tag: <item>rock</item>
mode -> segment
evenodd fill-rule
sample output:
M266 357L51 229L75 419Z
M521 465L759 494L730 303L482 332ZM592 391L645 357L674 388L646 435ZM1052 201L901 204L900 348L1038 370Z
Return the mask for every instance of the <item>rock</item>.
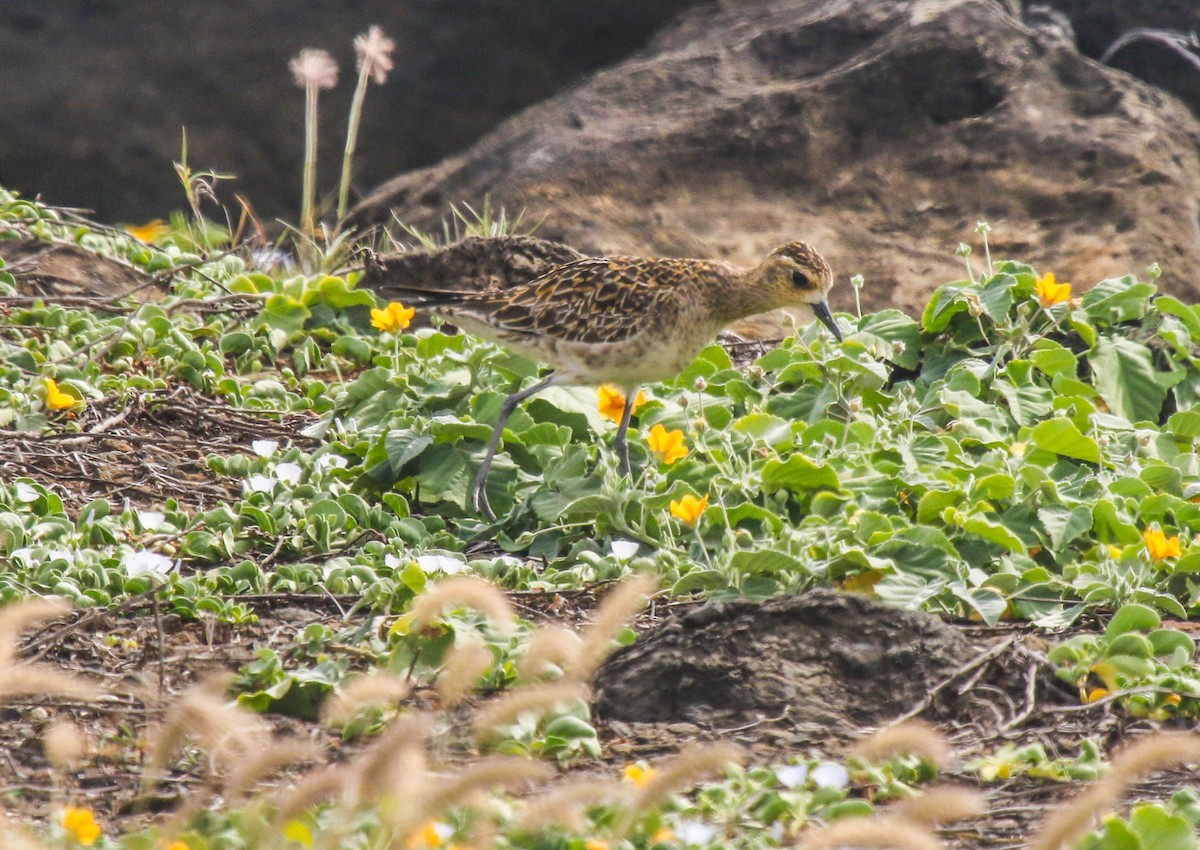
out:
M771 722L815 736L853 737L861 727L880 725L923 703L930 691L943 682L967 677L963 669L982 652L968 637L931 615L889 608L858 595L815 590L799 597L780 597L764 602L742 601L708 605L670 621L612 657L595 677L597 712L606 723L695 723L707 729ZM946 700L930 699L925 718L953 720L960 724L977 717L992 725L998 721L997 707L978 709L968 689L946 688ZM986 702L994 703L1001 692L1010 692L1011 705L1020 705L1025 685L1019 672L1002 672L1010 661L1001 658L990 675L983 675ZM1055 703L1056 688L1048 674L1043 699Z
M930 616L889 610L859 597L821 592L758 603L740 602L711 605L686 614L613 657L596 678L600 716L626 721L670 723L684 721L725 726L784 715L799 725L875 724L916 704L931 687L974 654L968 641Z
M367 97L356 163L360 187L369 187L397 171L434 162L474 141L502 118L549 95L580 74L609 64L640 48L663 23L696 0L659 0L653 3L591 0L583 13L573 4L544 0L374 0L295 2L284 0L219 0L197 4L156 3L143 0L96 0L47 3L42 0L6 0L0 6L0 52L5 58L0 90L0 183L31 196L41 194L51 203L92 208L101 220L144 221L187 206L171 163L180 158L181 128L187 127L190 167L237 174L236 184L220 183L219 197L237 212L233 191L245 195L267 223L277 215L297 219L303 152L303 95L295 88L286 62L305 46L330 50L341 65L340 85L321 99L322 149L319 191L335 195L348 108L355 78L352 39L375 23L397 42L396 67L384 86L373 86Z
M840 282L832 299L841 310L854 304L847 275L864 273L863 309L894 305L916 312L934 285L964 275L954 247L962 240L975 245L974 270L983 266L976 222L990 222L992 255L1025 259L1081 285L1161 263L1163 289L1185 298L1200 295L1192 270L1200 261L1196 223L1200 193L1200 123L1175 99L1086 57L1053 28L1025 26L1017 10L991 0L776 0L697 5L656 37L645 51L508 120L461 155L386 182L358 208L362 221L383 221L392 213L418 229L436 229L450 202L491 203L543 222L537 234L590 252L720 257L750 265L778 242L803 237L831 259Z
M137 293L141 301L160 301L166 293L165 283L132 266L93 252L73 243L51 243L32 238L13 240L0 240L0 258L5 262L5 270L13 274L20 293L53 301L65 298L118 298Z

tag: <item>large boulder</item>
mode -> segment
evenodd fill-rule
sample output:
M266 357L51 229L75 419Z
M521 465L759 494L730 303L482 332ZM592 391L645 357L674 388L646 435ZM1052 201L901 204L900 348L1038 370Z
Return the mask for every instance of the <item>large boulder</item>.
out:
M470 144L506 116L549 95L583 73L612 63L641 47L662 24L695 0L589 0L586 10L556 0L222 0L198 3L167 3L144 0L4 0L0 5L0 105L0 183L58 204L92 208L101 220L145 220L186 206L171 164L180 157L181 127L187 127L190 167L235 173L240 181L221 185L221 198L233 207L234 190L249 198L265 221L279 215L295 220L299 203L303 149L303 95L295 87L286 64L303 46L322 47L333 53L343 68L340 85L322 97L322 193L335 193L348 107L355 76L352 38L376 23L396 41L396 67L386 84L369 92L359 139L358 185L369 187L399 171L431 163Z
M992 254L1027 259L1081 284L1161 263L1165 289L1194 298L1200 293L1190 271L1200 262L1197 216L1200 199L1200 124L1180 102L1127 74L1104 66L1080 53L1067 33L1025 24L1019 6L989 0L729 0L693 8L657 36L645 51L508 120L461 155L385 183L359 207L360 219L382 221L393 212L410 226L437 229L449 203L490 201L543 222L538 234L590 251L722 257L750 264L774 245L799 237L815 243L830 259L841 282L832 299L842 309L853 303L847 275L864 273L863 305L919 309L932 285L964 273L954 248L961 240L975 243L974 269L983 265L976 222L990 222Z

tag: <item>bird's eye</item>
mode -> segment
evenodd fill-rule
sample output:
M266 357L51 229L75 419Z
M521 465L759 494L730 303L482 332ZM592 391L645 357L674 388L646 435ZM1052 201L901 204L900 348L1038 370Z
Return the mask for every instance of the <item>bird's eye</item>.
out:
M793 283L796 287L802 289L808 289L812 288L811 280L805 272L799 269L795 269L791 271Z

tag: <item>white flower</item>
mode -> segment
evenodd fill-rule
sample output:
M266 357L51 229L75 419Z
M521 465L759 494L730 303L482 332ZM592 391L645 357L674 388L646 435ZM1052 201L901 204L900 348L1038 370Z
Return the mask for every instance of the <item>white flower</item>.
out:
M797 764L780 768L775 771L776 777L779 782L787 788L792 789L803 785L808 777L809 771L807 764Z
M252 450L259 456L265 458L271 457L278 448L278 441L272 440L254 440L251 444Z
M139 524L145 529L150 530L155 530L162 527L165 523L165 516L164 512L135 509Z
M462 571L465 565L460 561L451 557L439 555L420 555L415 560L422 570L428 574L438 572L448 575L453 575Z
M341 469L348 467L348 460L343 456L332 453L326 453L316 458L315 463L316 467L323 470L329 468Z
M162 578L172 569L173 565L171 559L158 553L144 550L126 554L122 559L122 564L130 577L148 576Z
M399 569L402 563L401 559L397 556L388 552L384 558L384 565L392 569Z
M297 85L303 88L311 86L316 89L330 89L336 86L338 73L337 63L327 51L319 49L305 48L289 62L289 68L292 72Z
M611 554L620 561L625 562L637 554L639 547L638 543L634 541L624 540L613 540L610 545Z
M246 482L250 492L261 492L268 493L273 492L275 485L278 483L278 479L259 474L251 474Z
M717 832L716 828L708 824L694 820L681 820L675 833L682 843L690 845L702 845L707 844L713 839Z
M448 823L440 822L434 822L433 827L434 831L443 842L447 841L454 833L454 827Z
M302 474L302 470L300 466L293 462L283 462L276 465L275 471L279 479L289 485L294 485L298 483Z
M37 490L31 485L25 482L17 481L14 486L16 499L25 503L30 503L36 501L40 496Z
M15 561L20 561L26 567L32 566L32 559L33 551L32 547L22 547L15 550L11 553L11 558Z
M811 771L811 777L815 785L820 788L843 788L849 784L849 774L846 768L839 764L831 762L823 762Z

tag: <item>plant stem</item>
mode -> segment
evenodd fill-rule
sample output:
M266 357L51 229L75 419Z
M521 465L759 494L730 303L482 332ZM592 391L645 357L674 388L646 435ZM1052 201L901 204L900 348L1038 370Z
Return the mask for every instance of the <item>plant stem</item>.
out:
M340 223L345 217L348 205L352 161L355 152L362 107L369 80L369 63L363 62L358 81L352 100L342 167L337 212L337 219Z
M314 205L317 156L317 114L318 88L311 80L305 87L306 97L305 124L305 154L302 197L301 226L304 233L308 235L315 234L315 225Z

